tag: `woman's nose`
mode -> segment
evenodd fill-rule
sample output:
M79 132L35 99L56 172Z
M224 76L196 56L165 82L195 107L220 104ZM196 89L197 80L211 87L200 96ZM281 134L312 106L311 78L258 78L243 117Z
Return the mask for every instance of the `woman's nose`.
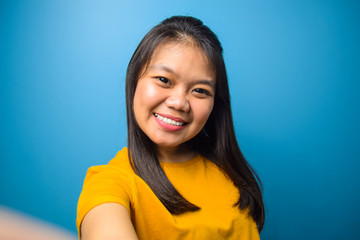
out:
M180 90L175 90L173 91L172 91L168 98L166 100L166 104L169 108L173 108L175 110L179 111L188 112L190 109L190 104L187 97L187 94Z

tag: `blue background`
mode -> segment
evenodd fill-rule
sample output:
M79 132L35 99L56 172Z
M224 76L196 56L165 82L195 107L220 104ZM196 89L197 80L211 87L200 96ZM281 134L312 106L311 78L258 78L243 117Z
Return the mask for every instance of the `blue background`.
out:
M360 181L357 173L360 167L360 95L360 1L303 0L295 1L280 0L270 1L166 1L14 1L0 2L0 80L1 123L0 128L0 204L10 207L46 220L75 232L76 205L86 171L91 165L106 164L126 143L126 129L124 83L127 64L138 43L148 30L165 18L174 15L192 15L200 18L218 35L222 43L230 82L232 105L236 131L242 151L261 177L265 188L264 195L267 217L261 239L355 239L360 227Z

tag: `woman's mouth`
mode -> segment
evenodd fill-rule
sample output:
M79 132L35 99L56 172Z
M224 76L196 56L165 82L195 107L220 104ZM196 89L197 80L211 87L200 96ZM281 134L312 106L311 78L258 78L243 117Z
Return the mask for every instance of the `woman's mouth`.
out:
M182 126L186 124L185 122L176 121L166 117L160 115L156 113L154 113L154 116L161 121L167 124L174 126Z

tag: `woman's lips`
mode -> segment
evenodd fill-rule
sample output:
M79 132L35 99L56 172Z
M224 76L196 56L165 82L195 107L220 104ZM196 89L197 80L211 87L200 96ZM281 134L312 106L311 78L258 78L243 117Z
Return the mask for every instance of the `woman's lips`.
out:
M170 115L164 114L154 113L154 115L156 115L166 118L170 119L174 121L184 123L185 125L186 121L180 118L174 117Z
M167 115L163 114L154 113L153 116L154 114L155 119L159 125L168 130L175 131L182 129L187 123L182 119Z

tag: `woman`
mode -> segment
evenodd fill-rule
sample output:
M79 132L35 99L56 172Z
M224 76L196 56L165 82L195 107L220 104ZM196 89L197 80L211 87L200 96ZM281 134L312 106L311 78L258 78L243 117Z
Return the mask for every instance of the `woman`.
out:
M233 126L227 77L220 43L215 34L198 19L190 17L175 16L165 20L150 31L140 43L129 63L126 80L127 119L128 125L128 149L124 148L108 165L91 167L88 171L78 205L77 227L83 239L259 239L259 233L262 229L265 217L263 201L259 185L260 181L256 174L246 161L238 146Z

